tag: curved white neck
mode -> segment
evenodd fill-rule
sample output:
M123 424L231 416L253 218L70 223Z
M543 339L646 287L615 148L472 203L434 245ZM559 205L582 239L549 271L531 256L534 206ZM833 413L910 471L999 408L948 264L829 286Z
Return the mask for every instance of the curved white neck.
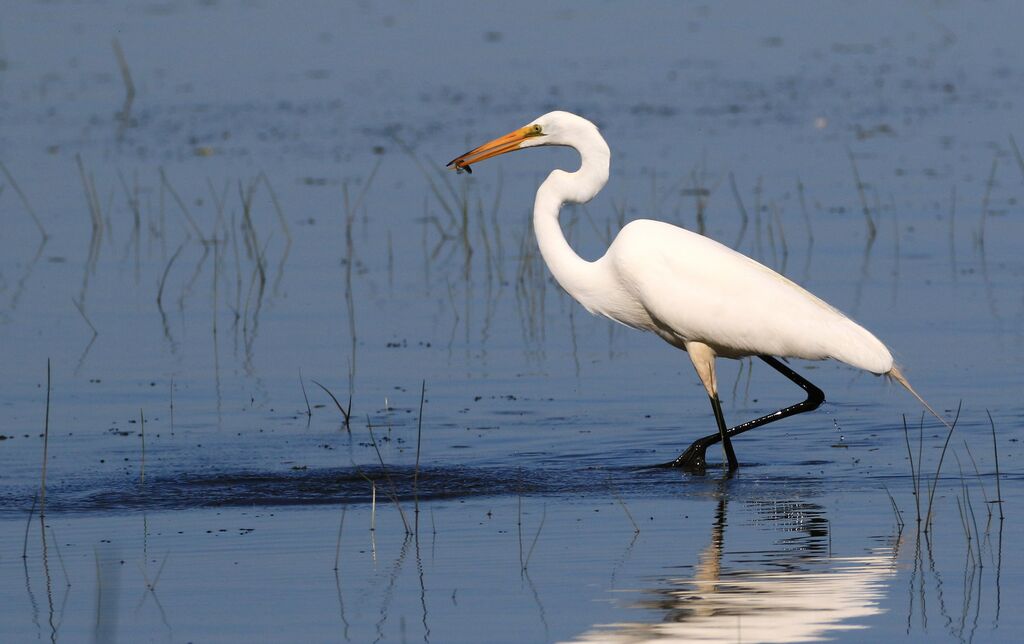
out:
M533 221L539 247L546 264L558 282L572 297L586 306L589 293L601 287L594 269L594 263L586 261L575 253L566 239L558 221L558 216L562 205L566 203L587 203L601 190L608 180L610 165L610 151L606 143L595 131L595 136L574 145L581 155L581 168L572 173L557 169L552 172L539 188L536 195Z

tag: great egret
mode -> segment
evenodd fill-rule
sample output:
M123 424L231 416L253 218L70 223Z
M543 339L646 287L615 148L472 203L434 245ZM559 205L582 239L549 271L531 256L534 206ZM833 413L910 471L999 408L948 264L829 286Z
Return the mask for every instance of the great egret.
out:
M825 399L822 391L772 356L820 360L830 358L897 381L944 423L907 382L886 346L871 333L799 285L754 260L711 239L667 223L642 219L626 224L603 256L592 263L581 258L570 248L557 219L563 203L588 203L605 185L609 177L610 149L594 124L578 115L555 110L520 128L455 158L447 166L471 172L471 165L510 151L539 146L569 146L579 151L582 166L573 173L556 168L538 188L535 200L533 222L542 257L560 286L589 311L636 329L653 332L670 344L687 352L709 397L719 432L699 439L668 465L699 469L705 467L705 449L721 439L730 470L739 466L730 439L752 428L818 407ZM725 424L716 381L715 360L718 356L735 359L756 355L807 392L806 400L728 429Z

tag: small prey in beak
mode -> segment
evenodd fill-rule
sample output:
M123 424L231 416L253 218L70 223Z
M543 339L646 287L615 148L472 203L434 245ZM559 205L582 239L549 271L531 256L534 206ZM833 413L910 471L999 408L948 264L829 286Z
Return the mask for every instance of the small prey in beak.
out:
M527 125L501 137L495 139L457 157L448 163L446 167L452 167L458 172L465 171L472 174L471 165L489 158L512 151L520 149L527 140L542 135L540 125Z

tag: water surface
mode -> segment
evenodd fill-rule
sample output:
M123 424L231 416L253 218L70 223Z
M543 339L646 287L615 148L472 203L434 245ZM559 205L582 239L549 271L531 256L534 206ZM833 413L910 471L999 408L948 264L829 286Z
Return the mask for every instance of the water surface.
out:
M1014 3L825 6L814 12L789 5L632 6L535 3L494 6L304 3L302 12L275 3L23 3L0 20L0 365L0 596L4 639L226 641L267 638L343 641L567 641L884 639L1014 641L1023 624L1010 607L1023 575L1011 548L1021 493L1022 213L1020 10ZM576 111L599 123L613 151L612 181L593 203L563 212L563 225L581 256L597 258L624 221L653 216L709 235L770 265L855 317L891 346L912 383L946 418L961 413L933 495L929 488L947 433L905 391L835 364L794 362L829 398L820 410L745 435L735 445L744 468L729 479L714 464L704 476L652 469L713 428L706 397L686 357L657 340L587 315L549 279L528 226L534 189L550 168L576 163L570 151L547 150L504 156L460 177L440 169L449 158L554 108ZM736 422L794 402L801 392L757 362L721 363L726 418ZM51 368L45 522L38 519L48 360ZM930 535L917 530L915 488L924 513L934 497ZM118 46L135 92L128 102ZM348 424L319 381L351 414Z

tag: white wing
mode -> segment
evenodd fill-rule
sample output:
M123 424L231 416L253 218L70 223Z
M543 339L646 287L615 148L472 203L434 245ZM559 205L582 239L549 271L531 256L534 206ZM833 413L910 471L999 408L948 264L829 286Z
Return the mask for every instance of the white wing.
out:
M830 358L879 374L888 372L894 364L890 352L874 335L810 292L765 266L713 240L662 222L640 219L625 226L601 261L614 271L624 290L646 311L659 334L671 333L678 341L702 341L725 358L762 354L818 360Z

